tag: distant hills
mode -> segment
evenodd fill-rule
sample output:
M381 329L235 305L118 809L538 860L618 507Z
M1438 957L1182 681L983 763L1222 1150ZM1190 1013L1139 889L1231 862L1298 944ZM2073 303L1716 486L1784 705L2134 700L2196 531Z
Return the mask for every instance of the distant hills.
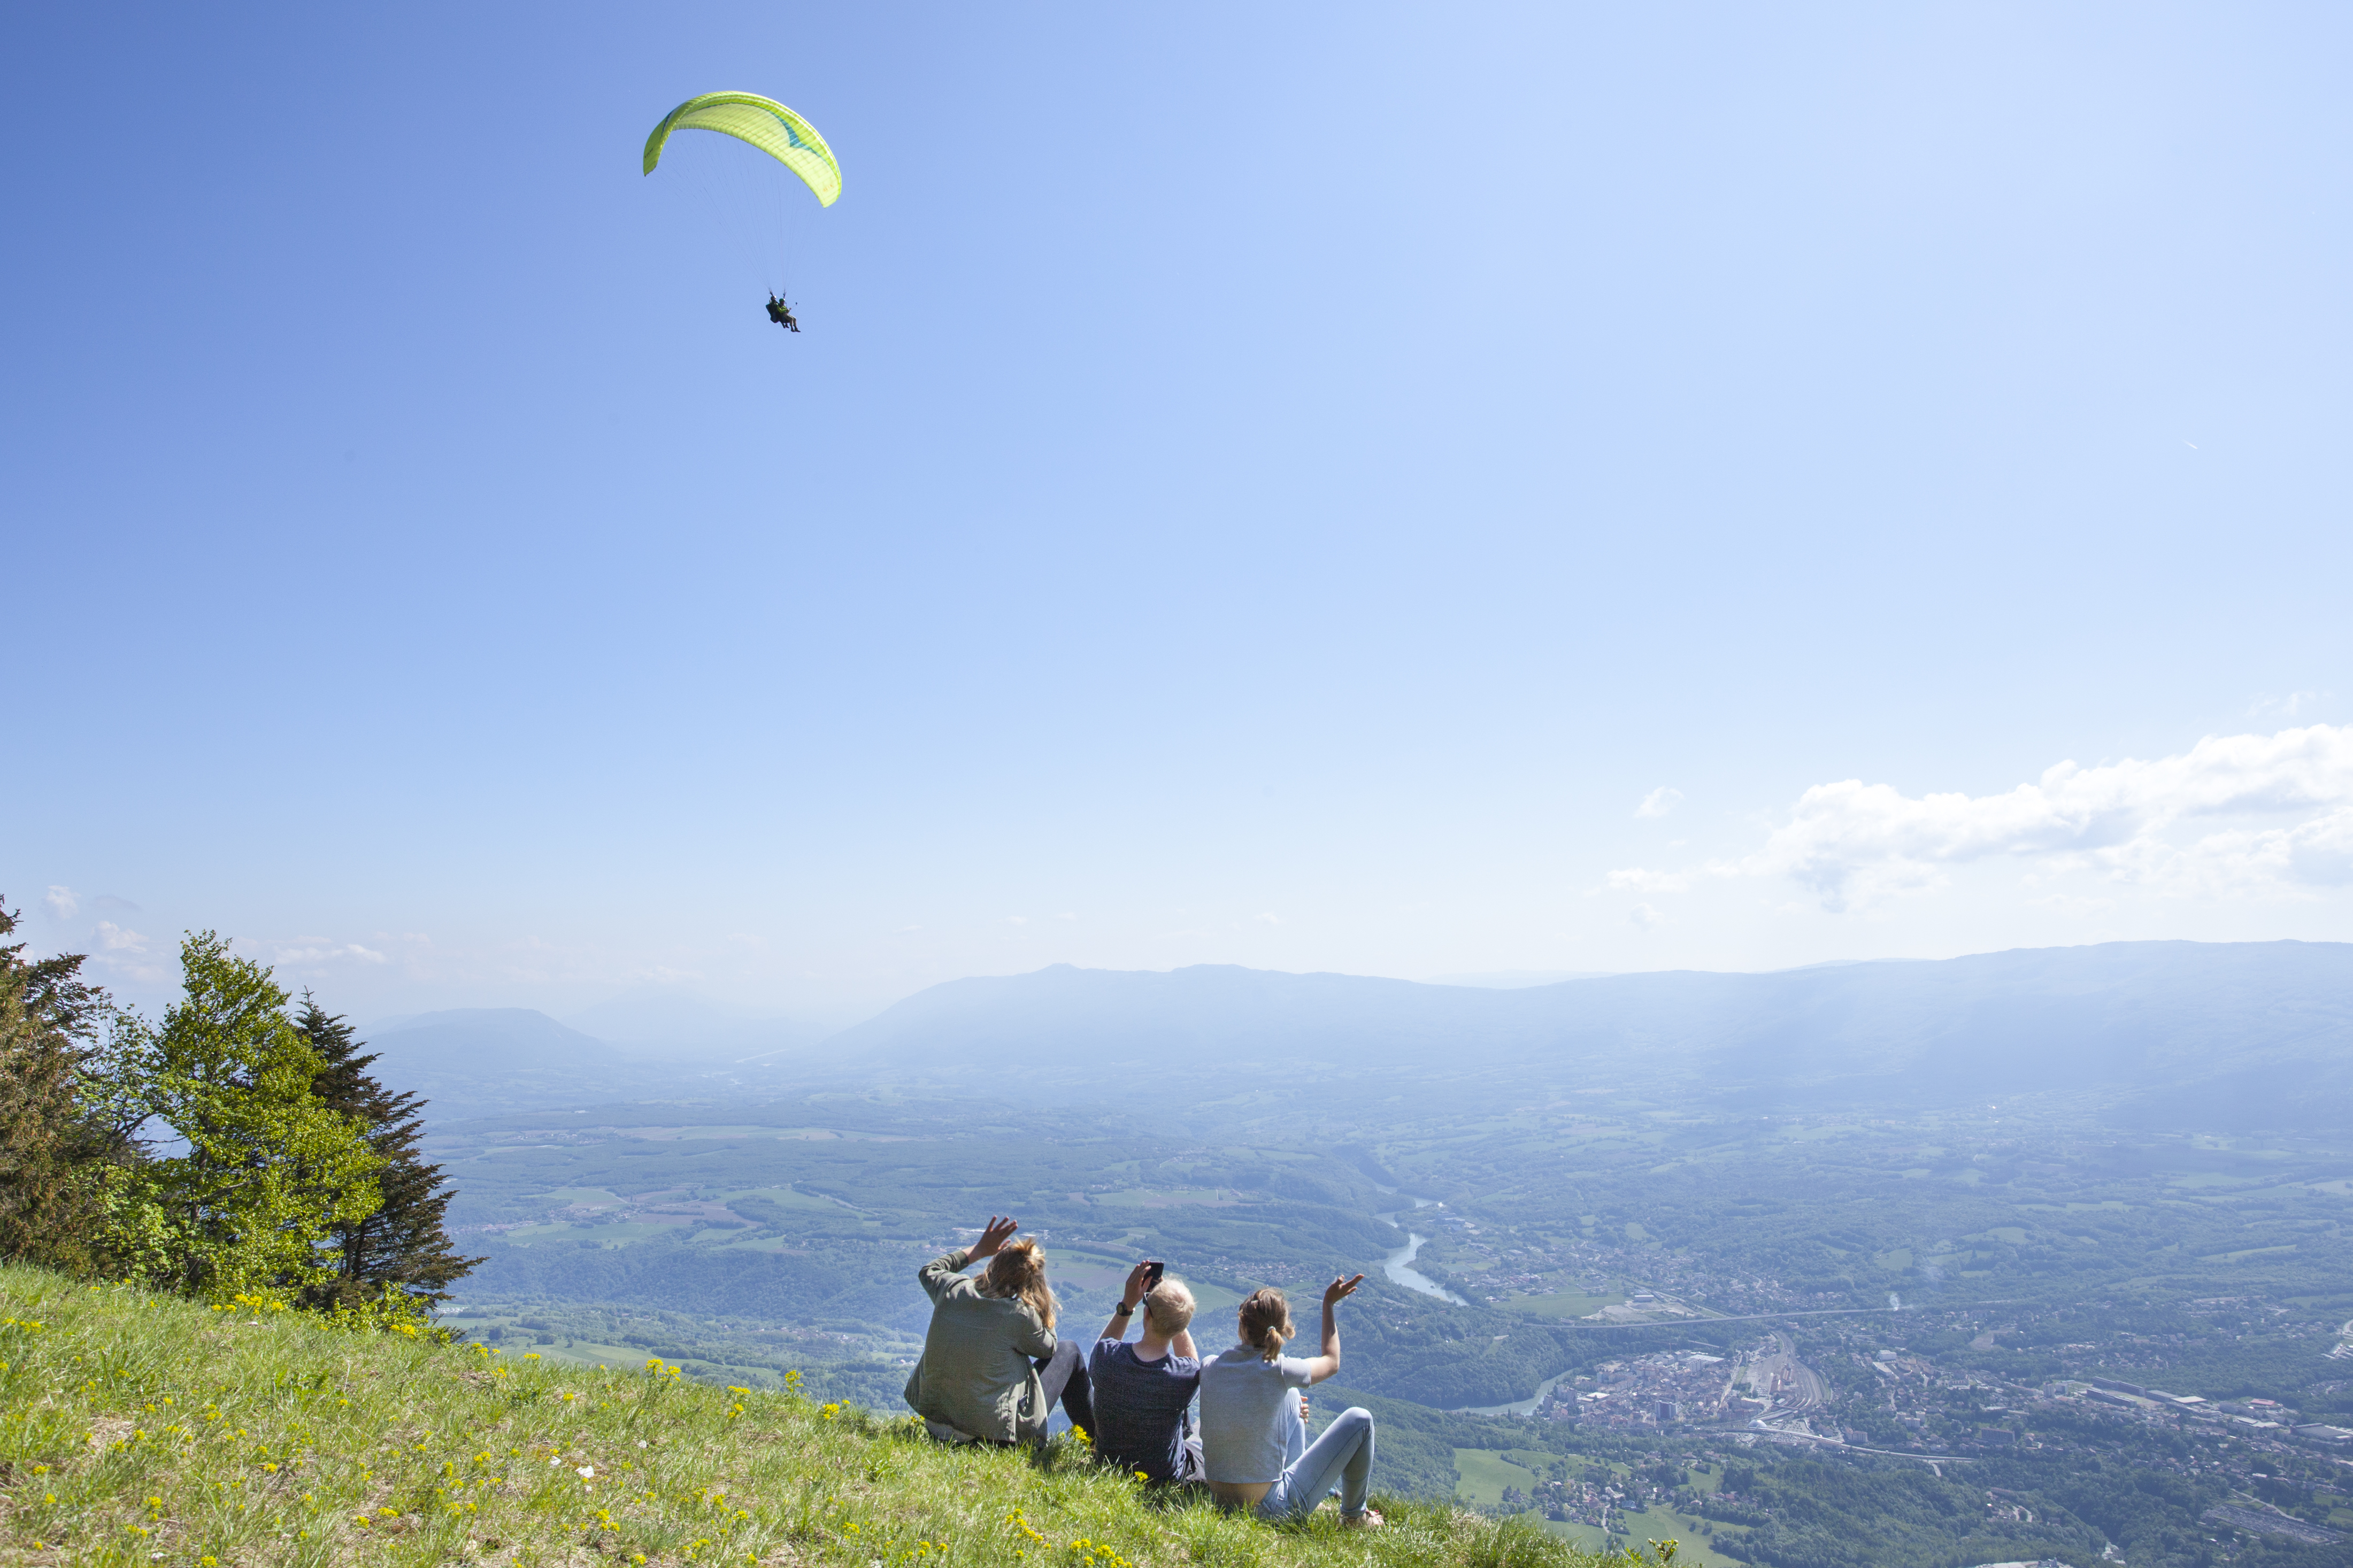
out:
M667 1076L661 1069L628 1057L607 1042L565 1026L534 1009L458 1009L383 1020L361 1032L379 1058L372 1070L388 1087L425 1094L436 1120L493 1114L658 1095Z
M855 1015L823 1021L818 1018L754 1015L729 1009L697 996L664 990L642 990L619 996L565 1017L565 1024L620 1048L626 1055L700 1060L731 1060L766 1052L813 1046L852 1020Z
M1474 988L1326 973L1294 974L1206 965L1157 973L1091 971L1063 965L1014 977L962 980L930 988L825 1042L830 1074L870 1081L959 1082L1076 1098L1103 1094L1113 1078L1166 1063L1203 1093L1255 1080L1396 1095L1400 1079L1471 1095L1600 1087L1757 1106L1929 1108L2060 1096L2136 1120L2208 1127L2338 1123L2353 1106L2353 944L2284 942L2238 944L2140 942L2007 952L1944 961L1861 963L1760 974L1673 972L1604 976L1516 989Z
M1860 963L1760 974L1679 972L1609 975L1510 989L1204 965L1166 972L1114 972L1059 965L1023 975L958 980L932 987L823 1040L705 1031L706 1048L654 1058L523 1009L460 1010L383 1021L367 1033L385 1082L427 1093L439 1120L639 1099L699 1100L811 1089L922 1089L1073 1102L1125 1096L1154 1077L1179 1081L1187 1100L1251 1092L1273 1104L1312 1085L1319 1098L1452 1107L1582 1092L1741 1110L1983 1108L2010 1099L2067 1103L2139 1124L2211 1129L2340 1125L2353 1115L2353 944L2284 942L2241 944L2147 942L2006 952L1943 961Z
M425 1094L438 1121L636 1100L712 1100L751 1086L772 1089L787 1080L777 1067L761 1064L760 1057L806 1055L828 1031L815 1023L735 1016L692 998L671 998L666 1011L650 998L630 997L579 1016L569 1025L533 1009L461 1009L378 1019L360 1035L380 1058L374 1071L388 1086ZM602 1026L594 1032L574 1025L592 1022Z

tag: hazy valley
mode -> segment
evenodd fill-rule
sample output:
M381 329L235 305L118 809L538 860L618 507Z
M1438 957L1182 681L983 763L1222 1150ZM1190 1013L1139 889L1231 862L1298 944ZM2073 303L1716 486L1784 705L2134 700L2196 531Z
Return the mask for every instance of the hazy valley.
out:
M1679 1533L1710 1562L1956 1563L2062 1556L2084 1562L2346 1561L2353 1437L2353 1142L2340 1111L2353 1021L2353 952L2338 945L2131 945L1753 975L1641 974L1504 991L1214 969L1133 975L1068 970L941 986L817 1045L733 1060L638 1058L529 1014L436 1015L376 1036L386 1074L446 1095L431 1133L460 1194L450 1219L467 1250L487 1256L452 1321L497 1342L591 1364L660 1353L710 1376L765 1383L794 1368L831 1392L891 1409L925 1321L914 1268L993 1212L1011 1211L1050 1240L1068 1333L1092 1334L1133 1258L1164 1257L1215 1311L1262 1282L1305 1289L1343 1271L1376 1276L1347 1321L1347 1366L1324 1405L1360 1400L1380 1413L1390 1485L1531 1516L1595 1542ZM542 1104L501 1108L471 1084Z

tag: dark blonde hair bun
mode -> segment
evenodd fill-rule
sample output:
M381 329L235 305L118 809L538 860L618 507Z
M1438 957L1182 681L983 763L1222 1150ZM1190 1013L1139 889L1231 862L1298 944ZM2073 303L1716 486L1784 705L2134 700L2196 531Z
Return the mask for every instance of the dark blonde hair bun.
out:
M1275 1288L1261 1288L1244 1300L1240 1309L1241 1328L1246 1342L1259 1352L1265 1362L1273 1363L1280 1357L1284 1342L1295 1333L1284 1293Z

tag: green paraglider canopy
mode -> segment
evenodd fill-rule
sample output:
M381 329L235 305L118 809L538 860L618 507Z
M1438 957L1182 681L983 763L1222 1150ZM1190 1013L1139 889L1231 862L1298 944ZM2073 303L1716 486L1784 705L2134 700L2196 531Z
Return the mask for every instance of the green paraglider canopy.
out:
M699 129L730 134L772 155L799 176L826 207L832 205L841 191L840 169L826 142L811 124L789 108L765 97L742 92L712 92L693 97L671 110L649 136L643 153L643 172L649 175L656 167L670 134L676 130Z

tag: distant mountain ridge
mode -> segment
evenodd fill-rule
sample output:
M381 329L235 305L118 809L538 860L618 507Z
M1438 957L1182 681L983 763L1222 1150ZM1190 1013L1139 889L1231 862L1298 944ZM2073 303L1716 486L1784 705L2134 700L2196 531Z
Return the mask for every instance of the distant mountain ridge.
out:
M827 1024L811 1017L740 1012L686 993L639 989L569 1015L562 1022L617 1047L626 1054L716 1061L816 1044L852 1018L838 1017Z
M1015 976L966 978L933 986L831 1037L739 1057L726 1039L702 1058L649 1058L527 1009L469 1009L384 1020L365 1032L386 1084L424 1092L439 1120L638 1100L702 1100L795 1091L928 1088L1076 1103L1120 1097L1135 1074L1176 1074L1192 1096L1249 1091L1273 1108L1311 1085L1321 1099L1488 1105L1606 1088L1668 1102L1757 1110L1979 1107L2019 1097L2062 1098L2138 1124L2214 1129L2337 1125L2353 1118L2353 943L2140 942L1831 965L1759 974L1683 971L1598 976L1525 988L1452 986L1386 978L1205 965L1158 973L1055 967Z
M443 1120L654 1095L675 1078L671 1072L631 1058L609 1044L528 1008L450 1010L381 1020L360 1031L367 1047L379 1056L372 1071L389 1088L424 1094L430 1117Z
M1756 1100L1931 1106L2026 1094L2091 1096L2124 1113L2209 1124L2284 1125L2340 1119L2353 1104L2353 943L2161 942L2012 951L1949 960L1868 962L1752 975L1687 971L1612 975L1521 989L1478 989L1331 973L1295 974L1207 965L1166 972L1090 971L1061 964L1024 975L959 980L933 987L826 1041L828 1074L867 1081L1005 1081L1059 1094L1102 1089L1106 1073L1160 1061L1215 1074L1341 1077L1451 1080L1595 1076Z

